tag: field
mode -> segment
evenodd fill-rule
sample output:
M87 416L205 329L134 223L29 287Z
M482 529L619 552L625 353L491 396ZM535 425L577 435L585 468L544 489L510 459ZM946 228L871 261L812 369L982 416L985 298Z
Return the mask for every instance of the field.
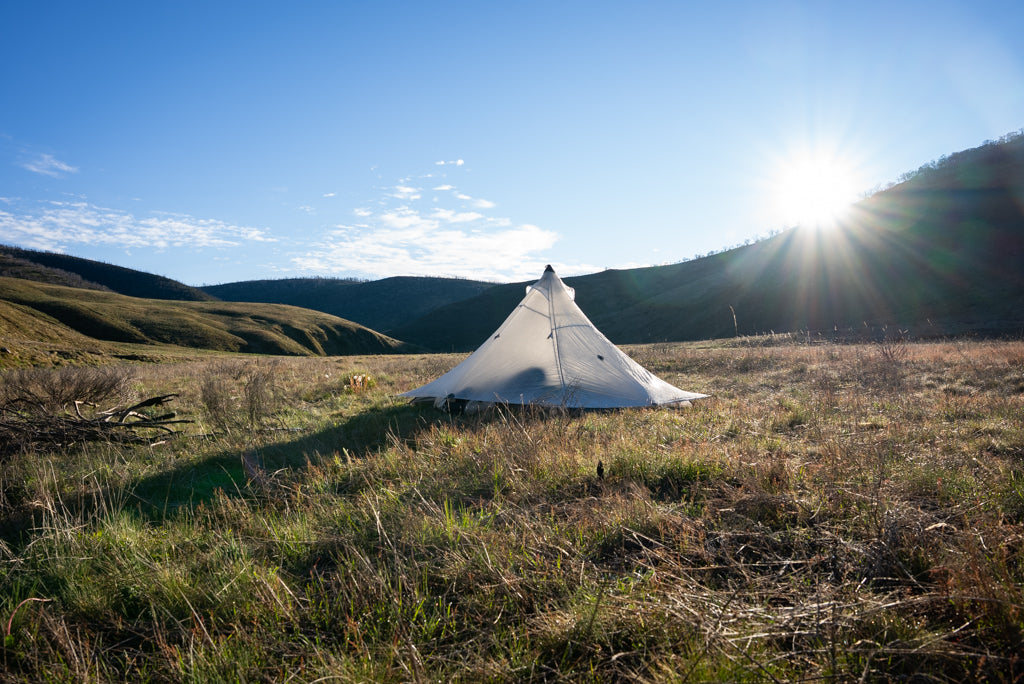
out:
M179 434L154 445L111 437L52 447L22 429L0 456L0 625L5 630L0 681L25 681L855 681L1024 681L1024 391L1024 341L807 345L778 336L714 343L628 347L632 356L670 383L714 396L686 408L567 414L505 409L479 416L453 416L407 404L393 395L438 376L462 357L442 355L309 358L210 356L171 363L6 371L0 378L1 420L54 421L176 392L170 404L137 411L151 419L176 410Z

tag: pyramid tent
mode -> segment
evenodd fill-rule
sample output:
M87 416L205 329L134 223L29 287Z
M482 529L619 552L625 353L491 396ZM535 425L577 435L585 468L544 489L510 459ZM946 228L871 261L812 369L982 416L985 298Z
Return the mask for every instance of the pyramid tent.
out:
M707 396L682 390L658 378L624 354L594 326L574 302L574 290L566 286L548 265L541 279L527 289L527 295L491 337L466 359L446 374L423 386L400 395L418 401L432 401L440 408L452 401L542 405L556 407L595 409L645 406L679 403Z

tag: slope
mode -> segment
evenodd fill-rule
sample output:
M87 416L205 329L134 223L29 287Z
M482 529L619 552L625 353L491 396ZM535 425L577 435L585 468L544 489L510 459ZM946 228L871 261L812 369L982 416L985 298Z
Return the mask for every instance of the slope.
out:
M168 278L144 272L87 259L56 253L23 249L10 246L0 245L0 255L6 255L22 262L30 262L42 266L45 270L38 271L41 282L53 282L52 269L72 274L91 284L98 285L118 293L135 297L187 301L211 301L215 298L200 290ZM18 277L35 280L30 270L24 268Z
M332 355L392 353L408 350L408 345L346 320L318 312L284 305L213 302L186 302L137 298L106 292L37 283L18 279L0 278L0 336L8 346L68 335L68 343L72 345L84 338L111 342L150 345L166 344L199 349L250 353L296 355Z
M1024 136L1018 135L927 164L902 183L856 204L847 220L830 231L794 228L773 238L708 257L669 266L606 272L565 280L576 289L578 304L599 329L617 344L700 339L769 332L805 331L817 335L898 327L919 336L972 333L987 335L1021 334L1024 329L1024 203ZM440 351L472 350L492 332L521 298L526 283L497 286L475 298L455 303L388 332L396 337Z
M492 287L492 283L452 278L405 277L392 277L374 281L364 281L323 278L303 278L247 281L202 287L202 291L225 301L282 303L317 310L356 322L376 330L385 331L422 316L437 308L475 296Z
M97 290L110 291L110 289L98 284L83 279L80 275L57 268L49 267L24 258L17 257L7 252L0 245L0 277L16 278L38 282Z

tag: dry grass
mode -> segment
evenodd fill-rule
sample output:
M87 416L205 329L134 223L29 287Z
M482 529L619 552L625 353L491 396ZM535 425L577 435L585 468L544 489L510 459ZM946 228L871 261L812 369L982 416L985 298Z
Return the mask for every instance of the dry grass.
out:
M560 415L508 409L469 419L412 407L392 398L454 365L459 356L228 360L134 367L137 392L180 392L181 409L199 422L195 435L154 449L98 444L61 452L23 454L5 464L0 576L4 680L400 681L421 680L562 681L1020 680L1024 613L1024 344L1017 342L902 343L897 350L878 345L801 345L784 338L715 345L653 345L629 349L635 358L672 383L714 396L688 408ZM353 390L355 376L371 376L376 385Z

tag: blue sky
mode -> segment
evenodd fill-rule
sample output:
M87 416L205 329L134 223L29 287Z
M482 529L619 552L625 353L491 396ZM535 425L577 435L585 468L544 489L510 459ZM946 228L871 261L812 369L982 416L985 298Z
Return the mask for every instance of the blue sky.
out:
M1024 128L1024 3L1014 2L548 2L6 2L0 5L0 243L58 251L157 273L195 285L309 275L373 278L401 275L459 276L501 281L534 279L549 262L563 275L673 262L763 236L815 215L794 205L838 192L849 201L929 161Z

